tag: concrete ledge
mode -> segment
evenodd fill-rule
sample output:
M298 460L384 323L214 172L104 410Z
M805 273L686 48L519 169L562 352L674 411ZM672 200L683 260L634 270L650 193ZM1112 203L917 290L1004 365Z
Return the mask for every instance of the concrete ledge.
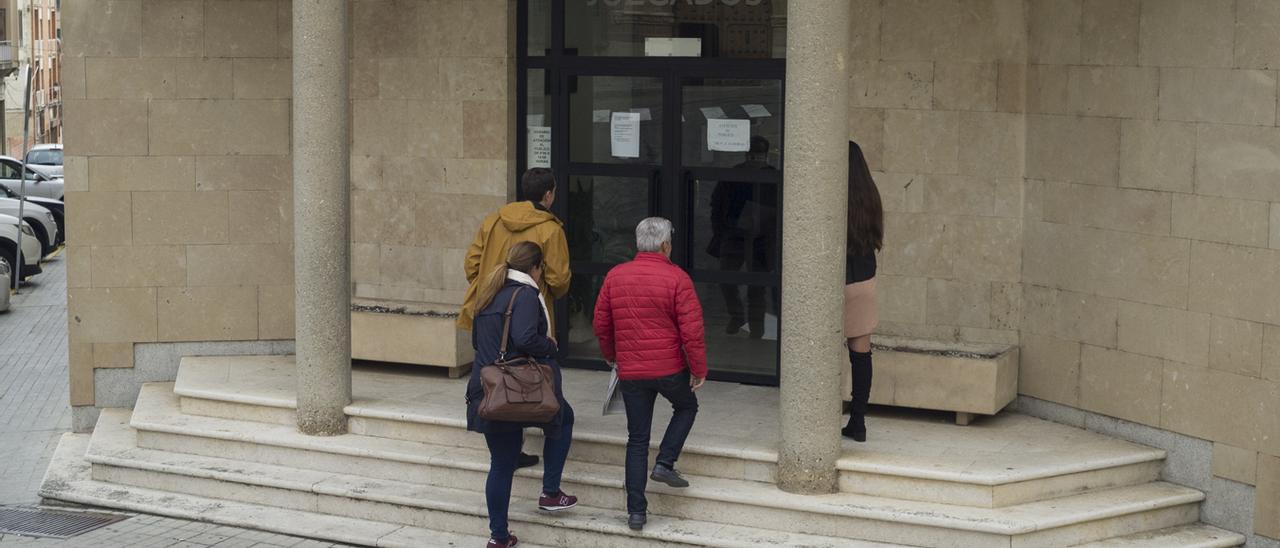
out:
M465 374L474 358L469 333L455 328L455 314L436 312L442 306L420 303L361 299L354 302L351 321L353 359L433 366L447 368L451 377L458 377Z
M973 344L885 337L875 337L874 342L874 371L870 400L872 404L956 412L958 424L967 424L973 414L995 415L1017 397L1019 348L1007 345ZM845 394L849 393L852 387L851 374L845 373Z

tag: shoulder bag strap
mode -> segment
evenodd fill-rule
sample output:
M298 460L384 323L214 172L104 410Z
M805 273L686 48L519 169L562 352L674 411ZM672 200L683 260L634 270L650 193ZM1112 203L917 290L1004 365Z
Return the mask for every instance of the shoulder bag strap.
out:
M519 287L513 292L507 308L504 314L504 327L499 352L499 360L505 359L510 331L510 326L514 305L516 298L523 287Z

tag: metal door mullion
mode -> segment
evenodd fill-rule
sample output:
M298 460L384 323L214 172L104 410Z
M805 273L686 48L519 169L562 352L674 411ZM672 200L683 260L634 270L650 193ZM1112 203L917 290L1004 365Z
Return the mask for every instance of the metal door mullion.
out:
M679 266L687 270L692 267L692 255L689 244L689 231L691 227L691 218L682 207L687 201L684 177L682 166L683 162L681 149L683 124L681 119L683 111L681 81L681 73L669 64L664 79L664 168L664 193L662 205L664 209L661 215L670 219L675 228L673 236L674 262Z
M581 273L585 275L603 275L616 266L621 263L612 263L586 260L576 261L571 261L570 268L575 273Z
M617 177L626 177L650 179L654 171L662 169L662 165L646 164L614 164L574 162L570 162L565 170L566 176L594 176Z
M517 47L516 126L515 144L516 148L516 161L515 186L518 199L520 194L519 185L520 174L527 166L527 124L528 78L529 62L527 54L528 44L529 7L527 2L518 2L517 8L516 43Z
M543 56L527 56L527 54L522 54L523 60L519 61L525 69L537 69L539 68L546 69L554 66L554 62L547 57Z
M732 271L712 270L694 270L690 272L690 276L695 283L708 283L758 286L763 287L779 287L780 285L777 274L772 272Z
M783 330L786 326L784 319L781 305L785 297L782 281L782 273L784 266L782 259L783 227L785 222L783 189L780 188L777 194L777 220L775 230L775 240L777 244L774 249L774 255L772 259L777 266L776 272L777 286L778 315L777 324L779 342L777 346L775 359L774 384L780 384L781 370L781 339ZM780 88L781 100L779 106L780 125L783 129L780 134L778 170L781 174L786 168L785 153L785 144L788 137L785 130L786 126L786 94L787 84L785 76L785 59L784 61L784 77L780 79ZM785 175L783 181L785 185Z
M583 65L563 63L558 66L567 73L577 76L630 77L639 77L662 78L664 71L652 69L654 68L635 65L628 61L622 61L615 63L604 63ZM577 58L570 56L566 56L561 59L567 60Z
M705 58L655 57L613 57L565 55L559 62L565 69L586 71L615 70L656 73L676 72L702 78L766 79L780 79L785 77L785 59Z
M693 167L688 167L684 169L698 180L743 182L750 183L775 184L781 185L783 181L783 175L781 170L770 170L754 168Z

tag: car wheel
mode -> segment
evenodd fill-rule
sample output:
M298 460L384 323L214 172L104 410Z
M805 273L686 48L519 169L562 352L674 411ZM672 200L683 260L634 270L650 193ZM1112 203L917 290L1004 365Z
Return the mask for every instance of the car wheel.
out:
M55 222L58 232L58 236L54 244L55 247L64 243L66 233L64 216L55 211L54 214Z
M28 223L31 227L41 245L41 259L49 255L53 249L53 242L50 241L47 231L44 229L43 225L34 219L28 220Z
M0 287L0 312L8 312L11 303L9 294L10 288L7 283L5 287ZM11 259L5 256L0 256L0 272L7 272L8 279L4 281L11 281L13 278L13 271L11 263Z
M17 289L19 282L16 269L14 268L13 259L15 252L15 247L7 242L0 243L0 260L4 261L10 268L9 269L11 273L11 288Z

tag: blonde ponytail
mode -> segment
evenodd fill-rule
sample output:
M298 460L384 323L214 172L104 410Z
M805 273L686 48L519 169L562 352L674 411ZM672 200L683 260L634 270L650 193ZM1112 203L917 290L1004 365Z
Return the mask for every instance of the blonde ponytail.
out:
M513 244L508 251L506 262L497 266L483 277L477 287L476 298L471 312L473 317L477 317L481 311L488 307L506 282L508 268L514 269L521 272L528 273L543 263L543 256L541 248L536 243L524 241Z

